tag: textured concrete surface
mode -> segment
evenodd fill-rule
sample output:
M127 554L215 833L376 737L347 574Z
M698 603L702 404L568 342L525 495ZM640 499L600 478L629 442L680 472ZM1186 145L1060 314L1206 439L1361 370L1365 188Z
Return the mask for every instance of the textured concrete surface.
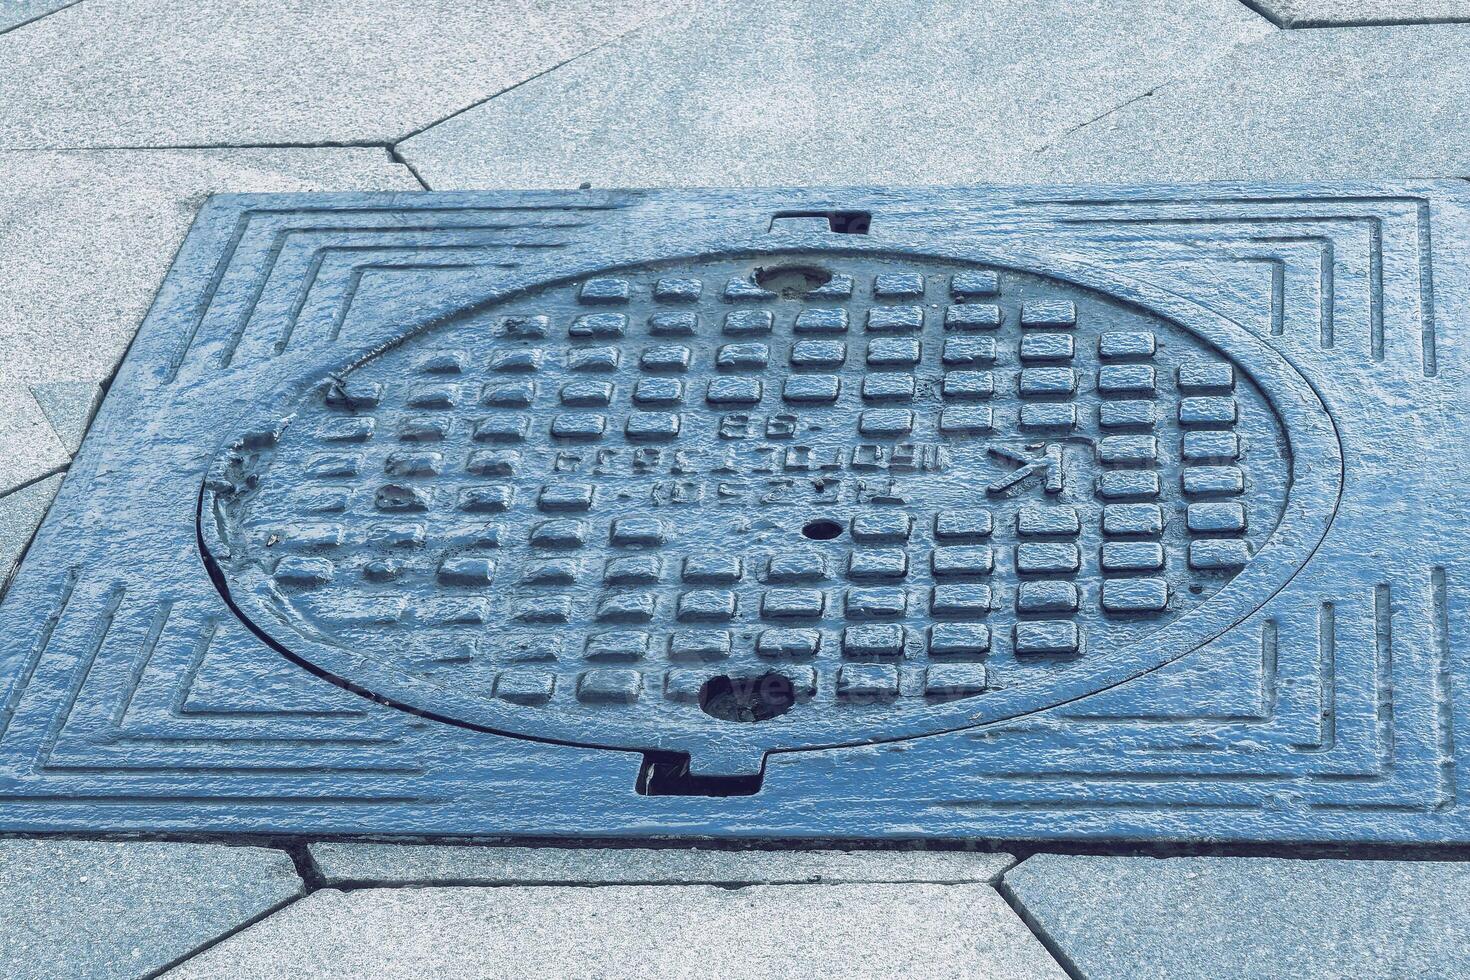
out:
M55 433L28 386L35 385L56 411L57 382L93 382L109 376L125 351L199 205L211 191L416 189L420 186L406 167L392 161L383 149L343 149L51 152L0 152L0 446L0 491L64 465L70 457L66 440Z
M30 385L30 391L38 406L69 455L75 455L102 397L102 385L93 381L55 381Z
M19 383L5 383L4 374L0 373L0 453L0 494L40 478L65 466L71 460L66 445L55 431L28 387ZM0 363L10 359L13 353L0 347ZM4 284L0 282L0 293L5 289Z
M63 479L62 474L55 474L0 496L0 596L4 592L13 572L56 494Z
M79 2L79 0L0 0L0 34Z
M702 4L695 16L666 18L410 139L399 148L435 189L474 187L662 185L820 183L951 183L1028 178L1032 150L1057 135L1274 30L1267 21L1233 0L1085 0L1067 5L951 0L840 6L816 0L764 0L750 3Z
M10 980L64 977L110 978L137 977L166 965L298 894L302 886L289 857L277 850L169 843L0 840L0 975Z
M345 892L322 890L241 932L167 974L170 978L343 976L362 977L689 977L854 978L903 975L928 978L1059 978L1065 975L995 891L984 885L757 886L736 890L693 885L677 887L374 889Z
M1307 27L1325 25L1369 25L1470 20L1470 3L1465 0L1253 0L1254 4L1279 24L1288 27Z
M1470 72L1445 70L1470 58L1470 25L1433 25L1373 29L1368 36L1359 28L1283 31L1239 49L1195 80L1166 86L1056 141L1035 159L1035 175L1073 182L1176 181L1240 179L1341 179L1362 177L1470 175Z
M1149 858L1037 855L1006 874L1005 883L1052 942L1091 980L1197 977L1354 978L1470 976L1470 923L1461 912L1470 900L1470 864L1432 862L1283 860L1262 858Z
M0 147L178 146L391 141L530 78L675 6L638 0L429 0L411 5L363 3L352 0L199 0L181 4L86 2L37 21L7 38L0 77Z
M441 882L510 883L705 883L736 884L895 882L991 882L1015 861L1007 854L933 851L730 851L679 849L589 849L318 843L308 849L327 883L371 881L377 883Z

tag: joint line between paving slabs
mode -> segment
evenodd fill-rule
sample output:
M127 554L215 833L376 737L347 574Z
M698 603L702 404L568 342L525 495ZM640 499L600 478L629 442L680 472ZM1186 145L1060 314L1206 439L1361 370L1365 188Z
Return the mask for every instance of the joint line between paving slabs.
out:
M561 68L632 36L652 25L668 18L673 10L662 15L639 24L629 30L611 37L584 51L575 54L543 70L527 77L482 99L473 102L413 130L393 141L390 151L397 159L399 145L464 113L490 102ZM425 189L431 189L425 182Z
M0 147L0 153L34 153L85 152L89 153L106 152L243 150L320 149L391 149L391 145L383 141L322 140L305 142L186 143L168 144L150 144L76 145L30 147Z
M310 891L329 890L348 892L367 890L410 890L436 888L465 888L488 889L517 888L619 888L634 887L689 888L708 887L737 892L749 888L875 885L917 885L947 887L986 885L997 888L1001 879L996 875L983 878L963 879L896 878L883 880L846 878L730 879L726 880L704 879L677 881L664 878L573 879L565 878L441 878L403 879L345 878L310 886Z
M413 177L425 191L432 190L426 181L410 161L401 153L396 145L387 145L386 150L390 160L406 168Z
M1256 0L1238 0L1242 5L1276 27L1282 29L1287 29L1287 23Z
M53 498L46 506L40 519L20 547L8 576L0 573L0 602L4 598L29 553L36 536L55 502ZM0 503L13 494L33 486L53 477L67 472L70 465L70 461L7 490L0 494Z
M0 35L4 35L68 9L79 4L82 0L70 0L72 1L51 9L43 11L34 16L15 24L0 29Z
M1326 20L1307 17L1296 19L1284 18L1274 13L1257 0L1238 0L1242 5L1282 30L1354 28L1366 28L1392 26L1408 26L1470 23L1470 18L1454 16L1391 17L1369 18L1354 20Z
M305 887L301 892L271 906L256 915L195 947L165 964L141 976L140 980L155 980L194 958L306 897L312 890Z
M54 476L64 473L68 470L70 462L55 467L0 492L0 500L26 489Z
M305 885L307 894L327 886L325 877L316 861L311 855L308 845L303 841L285 845L282 849L293 862L296 872Z
M1003 876L994 886L999 894L1036 938L1046 951L1072 980L1086 980L1085 975L1060 945L1031 913Z

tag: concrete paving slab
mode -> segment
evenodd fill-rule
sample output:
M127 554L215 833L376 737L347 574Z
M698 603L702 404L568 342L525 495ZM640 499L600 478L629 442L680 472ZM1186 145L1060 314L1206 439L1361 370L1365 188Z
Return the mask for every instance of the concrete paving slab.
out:
M0 383L0 448L0 495L63 468L70 460L70 454L30 391L24 385ZM9 357L9 352L0 351L0 362Z
M274 2L270 0L204 0L185 4L82 3L5 38L0 79L0 147L170 146L389 142L513 86L671 9L672 4L632 0L491 0L470 4L449 0L400 5L341 0Z
M30 392L69 455L75 455L79 449L81 441L102 397L102 386L96 381L55 381L30 385Z
M138 977L164 966L300 893L302 885L287 854L269 849L172 843L0 840L0 902L6 913L0 917L0 974L12 980L63 977L111 978Z
M550 186L755 185L815 183L953 183L1026 177L1033 148L1064 131L1274 30L1266 20L1234 1L1091 0L1059 6L1015 2L972 4L960 0L839 6L817 0L766 0L757 3L708 5L692 16L667 18L411 138L399 148L435 189Z
M930 978L1034 978L1066 976L995 891L984 885L792 885L728 889L705 886L668 887L371 889L348 892L322 890L241 932L167 974L170 978L342 976L403 977L547 976L617 978L670 977L839 977L845 980L902 974Z
M1331 25L1368 25L1424 23L1470 20L1470 3L1465 0L1251 0L1252 4L1277 23L1287 27L1311 27Z
M1268 976L1281 979L1333 977L1459 977L1470 975L1470 926L1461 912L1470 900L1470 865L1425 861L1343 861L1197 857L1165 859L1046 854L1030 858L1005 876L1005 883L1035 923L1082 974L1094 980Z
M3 594L16 566L29 544L62 482L63 474L56 474L22 487L0 497L0 596Z
M1036 172L1057 180L1084 182L1228 180L1248 175L1253 179L1375 178L1401 175L1454 176L1470 174L1470 73L1444 70L1470 58L1470 27L1459 25L1282 31L1237 51L1194 80L1166 86L1058 140L1035 158Z
M0 34L77 3L80 0L0 0Z
M210 192L243 191L418 189L410 172L378 148L174 151L0 152L0 446L0 492L67 463L76 431L57 436L27 386L37 385L55 414L59 409L51 383L91 383L109 376L126 349L199 205Z
M1008 854L952 851L871 850L867 851L731 851L684 849L590 849L327 843L310 844L310 854L328 884L369 881L374 883L473 882L481 884L578 883L637 884L739 884L900 882L994 882L1015 860Z

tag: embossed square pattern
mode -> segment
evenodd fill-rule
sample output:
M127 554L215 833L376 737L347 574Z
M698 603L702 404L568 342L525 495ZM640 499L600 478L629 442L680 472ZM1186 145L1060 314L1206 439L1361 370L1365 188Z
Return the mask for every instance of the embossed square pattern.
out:
M1452 182L1380 185L1107 190L711 191L215 197L197 221L0 611L0 828L619 837L1017 838L1470 841L1458 788L1469 706L1463 630L1467 576L1466 191Z

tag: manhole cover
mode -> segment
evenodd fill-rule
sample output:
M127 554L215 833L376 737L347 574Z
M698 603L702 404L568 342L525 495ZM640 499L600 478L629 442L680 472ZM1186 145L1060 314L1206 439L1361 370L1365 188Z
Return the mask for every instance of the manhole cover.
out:
M555 807L600 800L578 830L759 834L1001 835L1008 831L1151 835L1169 813L1246 838L1309 835L1318 807L1354 808L1352 774L1408 744L1422 703L1424 779L1452 777L1451 553L1440 554L1458 482L1440 479L1458 366L1439 339L1428 253L1428 198L1190 192L1172 198L854 194L841 211L747 194L459 195L403 199L232 198L215 201L192 235L0 616L9 639L6 751L41 763L9 784L35 809L15 826L65 825L68 797L120 798L102 820L128 828L157 822L146 799L179 799L162 824L544 833ZM794 813L721 818L717 797L751 796ZM1120 817L1072 826L1054 821L1092 806ZM873 793L896 798L864 817L847 808ZM1378 836L1366 817L1328 835ZM21 722L51 706L38 742ZM1398 837L1430 832L1403 815Z
M1177 656L1252 612L1295 568L1314 539L1302 534L1293 554L1267 554L1249 588L1225 589L1268 544L1293 493L1285 427L1329 441L1330 422L1300 378L1277 366L1277 407L1225 350L1160 317L1056 280L982 265L832 251L744 256L606 270L526 292L460 324L422 334L356 365L331 365L305 396L271 406L218 460L204 498L205 550L242 615L280 646L372 693L492 730L601 746L688 752L696 772L758 772L765 751L908 737L1056 704ZM1297 510L1323 529L1335 499L1318 480L1296 486ZM751 711L733 714L710 704L710 683L750 689Z

